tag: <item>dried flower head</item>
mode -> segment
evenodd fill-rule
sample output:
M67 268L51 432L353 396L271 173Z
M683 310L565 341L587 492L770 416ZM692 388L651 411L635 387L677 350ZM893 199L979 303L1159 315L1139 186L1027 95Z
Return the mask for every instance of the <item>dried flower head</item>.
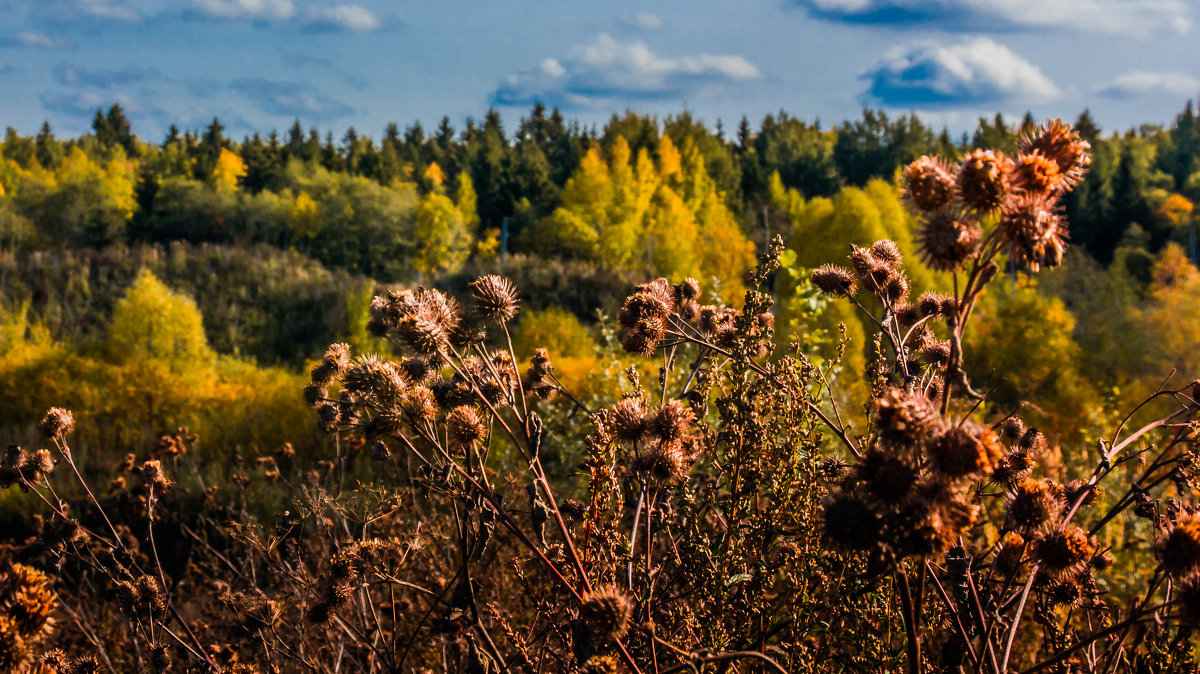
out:
M1032 130L1018 141L1021 152L1029 154L1035 152L1053 161L1056 165L1062 181L1068 187L1072 186L1081 179L1091 162L1090 145L1069 125L1056 118Z
M691 463L691 457L682 443L661 441L650 444L649 448L639 454L632 463L631 467L634 471L660 483L672 483L679 482L685 479Z
M1016 199L1004 209L998 226L1007 246L1008 253L1015 263L1036 271L1042 266L1055 266L1060 263L1066 248L1067 230L1065 222L1057 213L1058 203L1054 199L1038 194L1025 194Z
M648 420L644 406L640 398L626 398L613 405L608 412L607 422L614 436L619 440L626 443L634 444L640 441L646 433Z
M316 383L310 383L303 388L303 396L307 405L314 406L328 397L328 389L324 385Z
M1051 522L1060 512L1061 504L1057 497L1055 485L1043 480L1024 479L1013 487L1008 495L1007 526L1013 529L1028 533L1037 531Z
M1186 513L1177 518L1175 522L1162 533L1157 542L1157 549L1163 570L1176 577L1185 576L1200 567L1200 514Z
M52 439L58 438L73 431L74 430L75 420L73 414L68 410L56 407L52 407L46 413L41 422L41 428L46 437Z
M947 207L927 214L922 218L918 236L918 251L922 260L930 267L939 271L955 271L976 254L981 234L978 226L967 219L963 213L951 207Z
M418 426L431 423L437 418L438 406L434 393L426 387L419 386L408 389L400 401L400 410L410 424Z
M1018 442L1025 433L1027 429L1022 419L1019 416L1013 415L1004 420L1000 425L998 430L1002 438L1008 442Z
M552 373L553 369L548 351L544 348L537 348L530 360L530 367L529 374L531 379L539 379Z
M695 421L695 415L692 409L679 400L670 400L658 410L648 421L648 430L663 441L668 442L675 442L683 440L688 434Z
M699 283L695 278L689 277L676 287L679 298L686 301L698 301L701 293L701 288Z
M935 470L951 478L963 477L974 474L991 474L997 461L1004 455L1004 449L995 433L969 422L965 422L940 435L929 447L930 456Z
M1019 153L1015 158L1014 177L1016 187L1026 192L1047 193L1055 191L1064 184L1058 165L1054 160L1043 155L1037 150Z
M813 284L822 292L837 297L852 297L857 291L857 283L850 270L831 264L825 264L817 268L812 274L810 278Z
M893 241L889 239L882 239L874 243L870 250L873 257L877 260L885 264L895 267L901 264L903 257L898 245Z
M1033 553L1040 567L1048 576L1057 577L1075 575L1085 568L1096 551L1095 543L1087 532L1075 525L1069 525L1064 529L1053 529L1034 542Z
M171 480L166 477L161 463L158 459L144 461L137 471L139 476L145 485L153 488L161 493L170 489L173 484Z
M494 275L487 275L479 278L471 284L477 313L485 319L499 324L509 321L516 315L519 303L518 292L516 288L508 279Z
M903 447L914 447L923 446L941 434L944 425L940 415L929 399L919 393L907 391L900 388L891 388L875 401L873 421L880 438L885 444Z
M1182 622L1188 625L1200 625L1200 574L1193 574L1182 581L1176 588L1176 597L1178 604L1177 614Z
M893 304L901 302L907 298L909 291L909 285L906 276L898 270L888 276L888 277L882 286L879 294Z
M958 186L962 202L977 212L988 213L998 210L1006 201L1012 189L1013 162L1002 153L990 150L977 149L964 156L958 174Z
M343 343L336 343L329 346L322 357L322 364L340 374L349 364L350 360L350 345Z
M454 408L448 415L446 420L447 427L452 437L462 444L469 445L482 439L486 432L486 425L477 408L470 405L465 405Z
M650 355L665 335L667 320L675 308L673 287L664 279L659 279L654 282L640 285L625 301L618 313L618 322L621 329L621 342L626 351L640 355Z
M940 158L926 155L907 165L903 171L903 196L917 208L924 211L933 211L946 205L953 200L956 186L956 180L944 161Z
M920 296L917 301L916 306L922 318L942 318L948 316L947 309L952 311L955 307L955 300L940 293L931 291L927 291Z
M1024 558L1026 544L1021 535L1011 531L1006 533L997 548L992 561L994 568L1002 574L1009 575L1014 574L1019 570Z
M628 630L632 619L633 603L625 592L613 585L599 587L583 594L580 610L580 615L595 641L599 642L622 637Z
M870 497L884 503L898 503L910 494L918 476L915 468L908 462L885 451L878 447L870 447L853 469L856 480L864 484Z

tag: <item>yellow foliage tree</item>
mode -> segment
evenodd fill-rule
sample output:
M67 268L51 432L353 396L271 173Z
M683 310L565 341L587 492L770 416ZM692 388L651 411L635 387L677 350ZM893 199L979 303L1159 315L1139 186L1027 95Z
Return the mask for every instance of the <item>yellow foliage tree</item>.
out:
M634 157L626 140L619 135L614 141L606 162L597 144L588 149L577 170L564 186L560 207L534 225L529 235L530 242L542 255L567 255L621 268L676 277L694 276L705 282L715 278L719 283L706 285L717 290L721 301L737 301L743 293L743 278L753 264L753 244L747 240L705 168L703 157L689 140L679 151L666 136L659 139L656 162L644 147Z
M999 385L988 399L1002 410L1013 410L1022 401L1036 401L1038 406L1022 410L1022 416L1048 432L1056 428L1063 436L1057 440L1080 440L1098 420L1092 416L1100 410L1095 389L1079 372L1080 348L1071 336L1076 322L1061 300L1040 295L1032 281L1022 280L1008 287L997 285L984 295L978 304L964 345L965 365L975 386L982 388Z
M445 177L444 173L440 166L435 162L431 162L424 172L423 177L431 184L436 191L443 186Z
M117 358L128 361L157 360L177 372L194 369L214 358L205 336L201 314L194 301L186 295L173 291L147 270L143 270L115 307L110 332L110 348Z
M236 191L240 180L246 175L247 169L245 164L241 157L228 149L222 148L213 171L212 177L215 188L219 190Z
M423 200L417 212L414 232L417 248L413 266L422 275L431 276L443 271L456 271L461 267L469 253L472 240L463 215L449 198L442 194L430 193Z

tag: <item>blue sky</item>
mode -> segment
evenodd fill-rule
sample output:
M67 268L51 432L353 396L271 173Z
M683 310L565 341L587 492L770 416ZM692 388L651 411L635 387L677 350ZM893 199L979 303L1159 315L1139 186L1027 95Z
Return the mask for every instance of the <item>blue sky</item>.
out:
M719 119L731 130L744 113L755 125L764 114L782 109L799 117L831 124L856 115L865 104L895 112L917 111L930 122L961 132L983 113L1073 117L1088 106L1106 130L1170 121L1186 100L1200 95L1200 10L1192 0L798 0L555 2L546 0L395 2L365 0L0 0L0 124L31 134L47 119L60 134L85 131L97 106L123 104L140 135L158 141L171 122L200 129L216 114L233 134L287 128L294 120L340 134L348 125L377 138L387 122L435 124L446 114L459 129L467 116L482 117L489 106L497 106L510 129L534 100L560 106L568 117L598 123L627 108L663 116L687 108L711 125Z

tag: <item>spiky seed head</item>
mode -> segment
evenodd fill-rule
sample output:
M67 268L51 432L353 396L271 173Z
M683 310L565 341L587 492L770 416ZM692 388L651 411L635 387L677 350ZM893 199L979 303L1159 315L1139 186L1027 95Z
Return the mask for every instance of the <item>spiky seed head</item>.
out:
M439 355L449 342L449 335L441 323L425 315L416 315L401 320L396 327L396 331L399 337L416 353L425 356Z
M0 614L0 671L6 671L13 672L20 671L27 661L30 655L28 646L22 637L14 619L7 615Z
M451 436L464 445L469 445L482 439L486 432L486 425L477 408L471 405L464 405L454 408L447 416L446 423Z
M633 603L624 591L611 584L583 593L580 616L597 642L621 638L628 630L632 619Z
M891 268L885 263L877 259L869 248L860 247L852 244L848 258L854 271L858 274L861 281L868 287L880 286L891 272Z
M929 399L919 393L907 391L900 388L891 388L876 400L873 421L880 438L885 444L903 447L916 447L923 446L941 434L944 425L940 415Z
M495 275L485 275L472 283L473 297L477 312L486 320L501 324L510 320L517 314L519 303L519 294L516 288L508 279Z
M1035 480L1027 478L1016 484L1011 490L1008 497L1007 518L1007 526L1015 530L1028 533L1035 532L1050 523L1061 511L1061 502L1057 499L1055 486L1045 480Z
M1033 467L1033 460L1029 453L1020 449L1016 449L1011 451L998 462L992 476L995 483L1012 486L1027 476Z
M1001 436L1005 441L1014 443L1019 442L1027 429L1022 419L1016 415L1012 415L1003 421L998 429Z
M621 329L621 342L626 351L639 355L650 355L665 335L666 322L674 308L673 290L663 279L659 279L662 283L643 284L639 289L627 298L618 313L618 323Z
M1039 194L1025 194L1016 199L1004 209L998 226L1007 246L1008 253L1014 262L1036 272L1043 266L1052 267L1060 263L1066 248L1066 241L1069 237L1065 221L1058 213L1059 204L1055 199Z
M919 353L921 360L936 368L943 368L947 366L950 360L952 350L951 343L947 340L939 340L935 338L931 338L924 341L920 346Z
M934 442L928 446L934 469L951 479L976 474L990 475L996 463L1004 454L1004 449L995 433L989 429L981 428L971 422L965 422L945 432Z
M1096 551L1096 544L1086 531L1075 525L1069 525L1064 529L1053 529L1036 540L1033 547L1033 554L1040 567L1048 576L1057 577L1073 575L1085 568Z
M916 305L922 318L929 317L937 318L942 316L942 309L945 304L946 296L940 293L931 291L927 291L918 298Z
M907 165L903 171L903 196L915 207L924 211L933 211L953 201L956 185L956 179L942 159L926 155Z
M854 468L854 476L865 485L870 496L879 501L886 503L898 503L909 495L917 480L917 471L910 463L876 446L868 449Z
M959 169L958 178L959 192L962 202L979 213L989 213L997 211L1004 204L1012 190L1013 162L1002 153L990 150L977 149L964 156Z
M992 562L995 569L1005 576L1015 574L1019 569L1024 558L1025 541L1020 534L1011 531L1006 533L997 548Z
M654 443L648 448L637 456L631 465L632 470L643 475L656 482L667 484L679 482L685 479L691 462L691 458L681 442L673 442L660 441Z
M166 477L164 470L160 461L156 459L152 459L142 463L138 470L139 476L145 485L150 486L160 492L164 492L170 489L173 485L172 481Z
M812 282L820 291L835 297L852 297L857 291L857 283L853 275L849 270L839 266L830 264L825 264L817 268L812 274L810 278Z
M629 444L636 444L646 435L648 422L646 411L640 398L627 398L618 402L610 408L608 415L608 423L614 436L620 441Z
M321 430L325 432L332 432L337 428L339 421L339 410L338 405L334 403L325 402L320 403L316 406L318 425Z
M1050 193L1058 190L1063 184L1063 178L1055 161L1043 155L1037 150L1019 153L1015 158L1014 181L1017 188L1025 192L1042 193Z
M530 360L530 377L534 379L539 379L547 376L553 372L551 361L548 350L544 348L537 348Z
M893 241L889 239L884 239L875 242L872 246L870 250L874 258L879 261L894 268L902 263L903 257L898 245Z
M308 405L313 406L327 398L328 394L328 390L324 385L316 383L310 383L304 387L303 394L305 401Z
M330 368L339 373L349 365L350 359L350 345L343 343L336 343L329 346L325 352L322 359L322 364Z
M1061 485L1059 493L1059 498L1065 508L1071 508L1078 499L1081 510L1095 504L1100 494L1100 487L1081 479L1076 479Z
M1177 614L1182 622L1188 625L1200 625L1200 574L1193 574L1182 581L1176 588L1176 600L1178 604Z
M698 301L701 293L701 288L699 282L694 278L688 276L678 287L678 294L682 300L693 301Z
M1053 161L1056 165L1063 184L1068 188L1077 183L1086 172L1091 162L1090 143L1082 138L1071 126L1058 119L1054 119L1032 130L1021 138L1018 145L1022 153L1037 153Z
M41 422L41 428L46 437L52 439L58 438L71 432L74 430L75 422L74 416L70 411L63 408L53 407L46 412Z
M868 550L878 542L881 524L878 517L867 504L852 495L838 494L825 501L823 508L824 532L825 540L835 546L855 550Z
M949 206L927 214L922 219L918 234L918 253L926 265L937 271L955 271L977 253L981 233L978 226L967 219L962 212Z
M436 418L438 411L438 405L435 395L428 387L418 386L407 390L401 400L400 409L410 424L417 425L423 425L433 422Z
M695 421L695 415L692 409L679 400L671 400L664 405L649 419L648 428L652 433L665 442L675 442L683 440L688 434Z
M1162 569L1173 576L1182 577L1200 568L1200 515L1193 513L1186 513L1179 516L1159 537L1156 548L1160 558Z
M909 286L908 281L904 274L897 271L889 275L886 281L882 286L881 293L890 303L895 303L903 301L908 296L909 290Z
M52 473L56 465L53 456L49 450L45 449L38 449L31 454L26 463L25 467L25 471L29 474L31 482L38 482L43 477Z
M172 663L172 659L170 653L164 645L156 645L151 650L151 656L150 660L154 671L164 672L169 670Z
M901 302L893 306L893 312L902 327L907 329L913 327L922 317L917 306L905 302Z

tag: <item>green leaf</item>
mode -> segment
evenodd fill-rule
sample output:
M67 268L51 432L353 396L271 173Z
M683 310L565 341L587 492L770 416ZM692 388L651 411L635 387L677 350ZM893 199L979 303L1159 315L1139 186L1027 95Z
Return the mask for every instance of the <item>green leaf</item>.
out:
M732 586L751 580L753 575L746 573L733 575L729 578L726 583L727 586Z

